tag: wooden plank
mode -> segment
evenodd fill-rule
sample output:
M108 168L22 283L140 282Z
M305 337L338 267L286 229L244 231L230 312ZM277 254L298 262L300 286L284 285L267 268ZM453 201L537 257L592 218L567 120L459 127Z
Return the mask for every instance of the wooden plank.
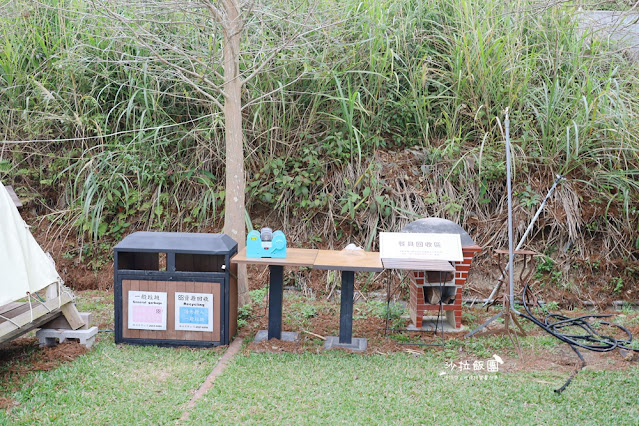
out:
M40 328L72 330L71 326L63 315L45 324ZM88 312L81 312L80 315L85 323L86 324L80 328L84 330L90 329L88 328L92 320L92 313Z
M4 318L0 318L0 324L9 321L4 319L5 318L12 319L30 310L29 303L27 302L17 302L17 307L15 304L12 309L5 312L1 314ZM40 301L36 303L32 303L32 306L36 306L40 305Z
M319 250L313 266L314 269L349 271L361 271L380 272L384 269L378 252L365 252L363 251L351 254L342 251L326 250Z
M27 325L13 331L10 331L4 335L0 336L0 347L12 340L28 332L38 328L42 328L47 323L59 317L62 317L62 313L60 309L56 309L51 312L46 314L30 323Z
M22 306L26 303L27 307L29 303L23 302L14 302L1 306L0 307L0 315L11 317L11 316L10 312L17 308L18 308Z
M72 330L76 330L84 326L85 323L76 307L74 303L69 303L69 304L62 306L61 310L65 318L69 324Z
M12 187L13 186L5 186L5 188L16 207L19 208L23 206L17 195Z
M167 339L172 340L176 339L177 335L175 328L175 293L178 292L177 283L171 283L171 285L166 287L167 297L167 328L166 333ZM177 261L177 253L176 255L176 263Z
M34 308L12 318L12 321L6 321L0 324L0 342L4 341L6 335L14 335L13 331L30 328L29 329L35 328L31 324L37 321L40 325L39 319L53 311L61 312L59 304L63 306L73 301L71 297L68 293L64 293L58 298L52 299L43 304L32 307ZM25 333L27 331L21 331L18 335ZM48 322L53 317L47 319Z
M287 248L286 258L246 258L246 248L244 248L231 259L231 263L246 264L279 265L284 266L313 266L316 258L319 250L311 249Z

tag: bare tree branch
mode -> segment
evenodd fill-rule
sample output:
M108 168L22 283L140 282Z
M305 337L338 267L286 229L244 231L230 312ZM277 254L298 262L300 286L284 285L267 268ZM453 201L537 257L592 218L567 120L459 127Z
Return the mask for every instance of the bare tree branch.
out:
M312 33L334 26L339 25L347 21L345 19L337 21L331 22L327 24L321 24L303 32L298 32L288 39L285 40L278 45L265 59L261 60L261 63L255 67L249 75L242 80L242 85L247 83L258 75L264 70L266 66L270 64L275 57L284 50L291 47L294 41ZM281 18L281 20L288 20L292 13L292 12ZM304 17L306 20L310 19L311 14L307 13Z
M303 73L298 75L295 79L268 92L248 102L242 106L242 111L243 111L261 100L270 96L275 93L282 91L283 89L292 85L296 83L301 80L304 75Z
M214 20L219 24L224 27L226 27L226 20L223 15L221 11L209 0L202 0L205 6L209 11Z
M115 19L126 27L140 44L146 48L161 62L177 71L181 80L188 84L216 105L218 108L223 109L223 106L216 97L203 90L197 82L187 77L187 75L203 82L209 87L216 91L221 95L226 96L222 87L212 81L204 75L188 69L180 65L173 61L169 61L152 46L146 39L156 39L154 40L190 62L196 62L212 71L218 77L222 78L217 72L213 70L207 65L173 46L165 42L157 40L154 36L146 31L142 34L133 27L128 20L104 7L104 9L109 16Z

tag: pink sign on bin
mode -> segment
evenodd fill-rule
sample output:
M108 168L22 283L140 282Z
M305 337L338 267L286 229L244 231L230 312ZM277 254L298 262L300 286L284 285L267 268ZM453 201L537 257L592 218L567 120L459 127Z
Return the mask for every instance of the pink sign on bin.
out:
M135 306L132 313L133 321L136 322L144 322L152 324L162 324L163 318L162 319L163 309L152 306Z
M167 306L167 292L128 291L128 329L166 330Z

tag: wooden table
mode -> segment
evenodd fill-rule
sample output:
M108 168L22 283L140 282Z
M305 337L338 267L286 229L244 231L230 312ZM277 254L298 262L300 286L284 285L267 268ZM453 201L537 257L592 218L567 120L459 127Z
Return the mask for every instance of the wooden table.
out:
M326 347L339 346L359 350L364 350L366 346L366 339L352 339L353 296L354 290L354 272L381 272L384 268L377 252L370 252L358 251L351 253L342 251L287 248L287 258L247 258L245 248L230 260L234 263L247 264L268 265L270 270L269 309L269 322L267 339L273 338L282 339L281 324L282 324L283 266L307 266L322 270L337 270L342 272L342 286L340 316L340 331L339 342L336 336L327 338Z
M323 270L341 270L342 280L340 314L340 328L339 339L333 336L328 337L325 343L325 347L329 349L333 347L343 347L360 351L365 350L367 345L366 339L362 338L352 339L354 279L355 272L380 272L384 269L378 252L373 252L355 251L351 253L347 251L338 251L320 250L315 260L313 268Z
M283 272L284 266L313 266L319 250L309 249L287 248L287 258L248 258L246 255L246 248L242 248L231 260L232 263L247 264L268 265L270 271L268 331L267 338L283 339L281 330L282 320L283 282Z

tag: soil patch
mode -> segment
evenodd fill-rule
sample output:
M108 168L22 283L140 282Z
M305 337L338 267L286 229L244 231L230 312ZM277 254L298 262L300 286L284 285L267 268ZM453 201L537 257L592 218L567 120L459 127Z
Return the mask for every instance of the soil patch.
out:
M571 372L578 366L580 361L571 349L566 344L555 347L540 349L522 348L522 357L505 355L503 350L494 350L495 354L500 356L504 362L498 371L506 373L545 371ZM410 333L413 342L434 345L430 346L407 345L392 341L384 336L382 332L375 336L353 333L358 336L366 336L368 340L368 349L361 355L389 355L395 353L406 353L415 356L431 356L434 352L442 349L433 347L441 343L441 336L421 336L416 333ZM321 353L325 352L319 338L308 336L301 332L299 341L295 342L282 341L274 339L257 343L252 343L245 348L245 355L251 352L262 353ZM603 371L628 370L637 366L637 357L632 354L622 354L619 350L603 353L580 350L586 362L585 370ZM485 360L463 346L446 361L453 362L468 361L471 366L474 360ZM449 333L446 338L462 338L464 333ZM351 351L337 348L333 350L340 350L350 353Z
M31 229L33 235L45 252L49 252L55 261L57 270L66 285L75 290L106 290L113 287L113 265L112 248L118 241L103 240L99 244L90 242L80 243L75 239L70 237L68 233L62 233L63 228L51 223L45 218L41 219L38 225L37 218L29 217L24 220L33 225Z
M283 331L296 331L300 333L300 341L288 342L275 339L247 345L245 353L255 352L290 353L324 353L323 343L326 337L339 335L339 302L328 303L322 300L300 302L300 298L293 297L284 299L283 314ZM406 353L416 356L431 355L442 350L437 347L442 341L441 334L402 331L393 333L389 336L386 332L386 319L367 314L356 305L353 326L353 336L368 338L368 348L362 355L387 355L393 353ZM500 349L490 349L491 343L487 343L487 351L492 351L505 361L499 371L510 373L537 371L547 371L572 372L578 364L578 358L568 346L563 344L551 345L541 343L521 349L521 357L517 355L515 346L510 343ZM450 343L446 345L448 362L470 361L471 366L474 360L479 360L476 349L477 343L491 335L500 334L503 324L493 323L472 338L465 338L468 330L457 332L447 332L444 339L448 342L455 338L454 346ZM636 366L637 357L635 353L617 350L603 353L589 351L584 349L582 352L589 370L626 370ZM254 337L257 331L268 327L268 318L263 305L259 305L253 310L254 317L250 317L248 324L240 329L240 336L249 340ZM300 309L300 303L316 305L316 314L307 318L296 317L292 312ZM527 336L539 337L547 334L537 327L531 328L527 320L519 319L527 328ZM481 323L493 314L474 309L467 312L477 316L476 323ZM633 320L625 325L635 336L639 331L639 325ZM606 312L613 314L619 319L627 321L631 317L615 312ZM626 338L623 333L616 329L615 337ZM565 312L572 317L581 314ZM418 343L422 345L414 345L405 343ZM455 352L450 351L451 347L456 348Z
M71 361L80 356L86 353L88 349L76 342L65 342L56 346L43 348L42 362L36 366L40 370L49 369L58 365L62 361Z

